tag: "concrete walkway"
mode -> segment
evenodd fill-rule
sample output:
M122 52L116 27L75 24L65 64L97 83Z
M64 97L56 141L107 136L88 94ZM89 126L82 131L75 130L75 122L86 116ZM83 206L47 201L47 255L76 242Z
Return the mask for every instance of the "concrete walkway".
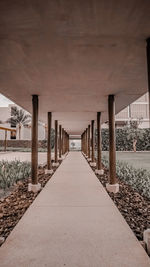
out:
M107 194L84 158L80 152L71 152L60 166L46 186L33 203L0 249L0 267L41 267L45 266L50 267L60 266L77 267L150 267L150 261L144 250Z

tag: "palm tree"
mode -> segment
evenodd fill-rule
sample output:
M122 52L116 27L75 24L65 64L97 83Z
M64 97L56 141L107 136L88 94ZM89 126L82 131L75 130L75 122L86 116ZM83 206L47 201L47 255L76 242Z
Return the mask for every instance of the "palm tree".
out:
M17 106L13 106L15 107L12 107L11 112L11 117L7 120L8 121L6 122L11 124L11 126L16 127L18 126L19 134L19 141L21 137L21 130L22 126L27 127L28 127L28 125L31 121L31 115L27 114L24 113L26 112L22 109L18 109Z

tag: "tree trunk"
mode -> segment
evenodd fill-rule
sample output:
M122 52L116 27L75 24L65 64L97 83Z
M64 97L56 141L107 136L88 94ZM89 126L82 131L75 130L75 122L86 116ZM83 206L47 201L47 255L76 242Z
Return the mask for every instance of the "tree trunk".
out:
M133 143L133 151L136 152L136 146L137 140L134 140Z
M21 138L21 125L19 125L19 141Z

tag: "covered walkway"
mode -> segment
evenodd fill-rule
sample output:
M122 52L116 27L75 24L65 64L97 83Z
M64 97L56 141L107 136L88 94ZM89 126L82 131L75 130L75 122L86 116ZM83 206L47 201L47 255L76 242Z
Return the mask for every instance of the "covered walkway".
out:
M146 267L150 266L149 258L140 244L115 206L80 152L70 152L66 158L43 190L28 210L0 249L0 266L5 267L16 267L20 266L25 267L41 267L45 266L52 267L58 266L81 267L131 267Z

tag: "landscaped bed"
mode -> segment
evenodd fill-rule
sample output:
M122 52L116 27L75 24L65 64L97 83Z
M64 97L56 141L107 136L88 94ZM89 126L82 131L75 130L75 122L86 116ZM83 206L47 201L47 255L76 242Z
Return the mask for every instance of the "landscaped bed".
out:
M150 228L150 199L147 198L143 196L129 185L122 180L118 179L120 187L119 192L116 194L111 193L107 192L116 205L128 224L135 234L139 241L143 241L143 232L148 228ZM106 183L108 183L109 179L109 173L107 168L104 168L104 174L103 176L97 175L97 176L99 180L106 189ZM93 171L96 169L92 167Z
M7 189L7 196L3 195L4 196L0 198L0 236L1 242L0 246L3 242L2 240L4 237L4 241L5 240L28 208L32 203L38 194L39 192L38 193L28 192L28 183L31 182L29 178L24 179L26 178L20 180L11 187ZM53 175L45 175L45 169L43 168L39 168L38 171L38 180L40 184L41 182L41 187L43 188L51 177ZM53 168L54 172L55 172L57 168L55 167ZM61 163L61 161L58 162Z
M120 185L119 193L116 194L110 193L109 194L112 199L127 222L135 234L136 236L140 241L143 240L143 232L148 228L150 228L150 200L140 195L136 190L132 189L132 187L128 185L124 182L120 180L119 181L119 187ZM106 169L105 172L104 176L97 176L100 181L104 186L105 187L108 182L108 172Z

